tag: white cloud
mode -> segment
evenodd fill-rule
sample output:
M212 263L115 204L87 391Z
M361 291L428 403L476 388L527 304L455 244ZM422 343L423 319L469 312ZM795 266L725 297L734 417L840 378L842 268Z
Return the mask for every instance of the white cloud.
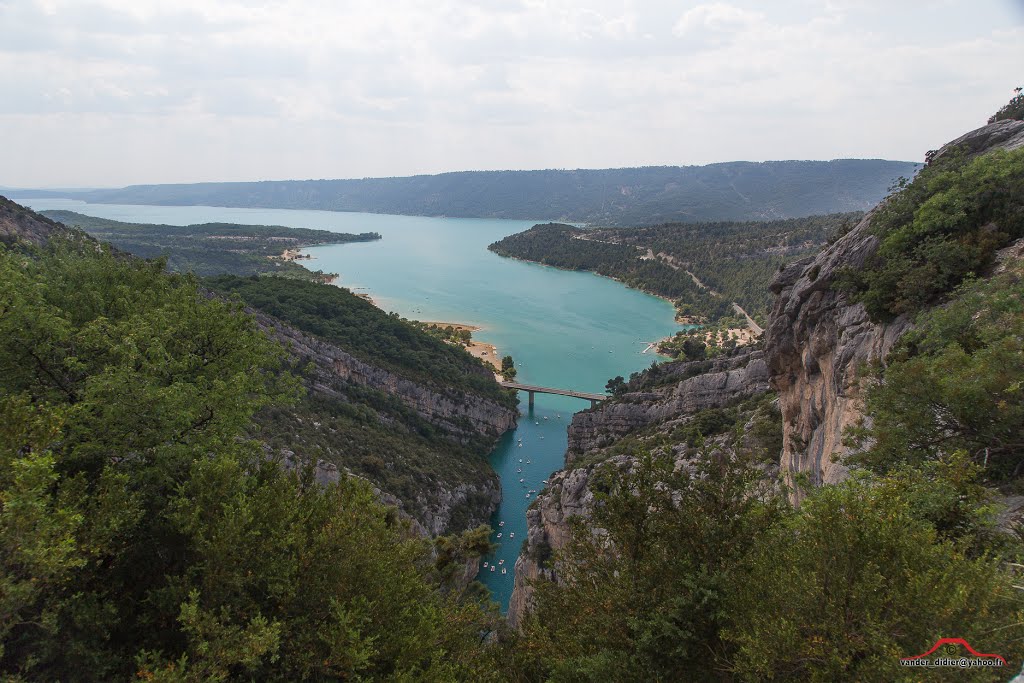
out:
M855 0L706 3L683 7L669 0L376 1L296 0L178 0L173 6L140 0L0 0L0 129L5 131L5 155L0 158L0 185L75 185L229 179L393 175L473 168L521 168L703 163L736 159L870 157L921 159L923 152L978 124L1013 93L1024 54L1023 17L997 0L889 3Z

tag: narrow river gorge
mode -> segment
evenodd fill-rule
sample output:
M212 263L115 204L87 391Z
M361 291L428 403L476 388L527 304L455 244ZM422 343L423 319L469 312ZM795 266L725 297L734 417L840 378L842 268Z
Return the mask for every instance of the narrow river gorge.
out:
M647 344L675 331L671 304L599 276L556 269L497 256L486 249L489 243L532 226L534 221L437 218L296 210L87 204L72 200L27 200L33 210L64 209L115 220L180 225L209 222L280 225L356 233L374 231L383 235L381 241L317 247L307 250L315 259L304 263L311 268L340 274L337 284L371 296L378 306L407 318L465 323L480 327L473 338L495 345L501 355L511 354L516 362L519 382L601 394L608 379L646 368L655 359ZM492 521L492 539L499 547L479 576L505 611L512 591L514 564L526 535L525 511L552 472L562 467L566 441L566 428L574 412L590 407L588 401L567 397L537 394L533 411L522 394L519 425L503 436L489 457L501 480L503 499Z

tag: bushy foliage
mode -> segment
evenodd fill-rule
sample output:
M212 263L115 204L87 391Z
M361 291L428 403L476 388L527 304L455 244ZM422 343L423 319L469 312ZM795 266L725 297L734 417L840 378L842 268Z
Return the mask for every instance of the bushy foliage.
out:
M881 321L903 314L912 315L950 292L971 274L980 275L990 265L995 251L1024 235L1024 149L1010 152L998 150L973 159L966 159L956 154L946 155L920 173L914 181L888 198L872 219L872 228L882 241L877 253L861 270L847 270L833 285L862 302L873 319Z
M387 314L361 298L342 288L307 282L250 277L223 276L206 280L212 288L229 295L237 295L246 303L299 329L338 344L358 358L445 391L459 390L472 392L506 405L514 405L514 398L493 381L493 372L482 362L461 349L422 331L395 314Z
M722 681L791 680L916 680L898 660L925 651L939 638L954 633L981 648L1007 656L1011 667L1020 665L1019 649L1013 644L1024 629L1024 604L994 556L973 553L992 521L977 510L970 474L953 467L924 476L908 472L881 478L861 478L817 490L797 509L791 508L769 486L750 458L703 452L682 469L669 461L640 456L628 472L609 468L594 478L595 504L592 519L576 521L569 544L553 558L560 582L536 581L536 609L526 621L522 635L512 642L511 666L519 680L635 680ZM960 510L974 514L974 526L938 525L937 510L949 510L966 499ZM997 672L974 671L974 680L1001 680Z
M118 258L90 243L84 250L62 248L34 257L0 251L0 669L4 676L35 680L126 680L134 676L152 680L289 680L366 677L455 679L483 675L480 635L491 623L478 607L441 594L434 582L443 564L426 542L410 538L365 484L350 479L326 488L313 485L311 472L288 473L245 436L254 412L262 406L294 400L297 384L281 367L282 352L236 306L203 296L192 278L165 275L161 264Z
M1018 87L1014 89L1015 95L1011 100L988 119L988 123L991 124L1003 120L1024 120L1024 89Z
M1020 476L1024 470L1024 338L1024 282L1019 262L1001 275L986 281L971 281L961 286L950 303L919 315L917 328L904 335L900 347L890 354L883 374L880 370L870 378L865 411L872 417L870 426L854 430L851 439L865 448L850 458L852 462L880 471L907 463L918 464L946 456L958 450L966 451L975 462L984 466L984 476L992 482L1006 482Z

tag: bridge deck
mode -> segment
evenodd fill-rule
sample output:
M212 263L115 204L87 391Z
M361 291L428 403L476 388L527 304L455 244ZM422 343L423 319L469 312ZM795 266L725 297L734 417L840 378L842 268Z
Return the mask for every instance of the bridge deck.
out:
M567 396L594 401L601 401L608 397L604 394L598 394L562 389L516 383L507 381L499 383L504 387L531 392Z

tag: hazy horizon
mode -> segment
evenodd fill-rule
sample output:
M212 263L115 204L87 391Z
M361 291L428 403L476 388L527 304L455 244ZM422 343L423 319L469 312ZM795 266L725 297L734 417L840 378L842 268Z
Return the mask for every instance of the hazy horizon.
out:
M0 0L0 124L5 131L5 154L0 157L0 185L11 188L112 188L142 184L399 177L477 170L562 170L704 165L734 161L868 159L922 161L926 151L976 127L1012 96L1024 55L1024 3L1014 0L883 3L872 0L783 0L768 7L752 1L715 2L527 0L480 4L449 0L427 5L410 0L388 3L275 2L180 0L172 10L152 1Z

